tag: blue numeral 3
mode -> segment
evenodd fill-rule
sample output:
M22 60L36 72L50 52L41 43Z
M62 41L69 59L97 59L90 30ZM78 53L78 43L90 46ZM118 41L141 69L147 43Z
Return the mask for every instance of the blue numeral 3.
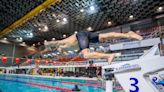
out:
M130 85L132 86L136 89L133 90L130 90L130 92L139 92L139 87L137 86L138 82L138 79L134 78L130 78L131 81L133 81L135 82Z

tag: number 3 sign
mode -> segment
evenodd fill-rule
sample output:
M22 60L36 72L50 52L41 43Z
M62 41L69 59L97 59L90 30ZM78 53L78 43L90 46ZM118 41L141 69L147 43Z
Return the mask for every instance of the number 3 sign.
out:
M137 78L130 78L130 81L132 81L131 86L134 87L134 90L131 90L130 88L129 92L139 92L139 87L137 86L139 82Z

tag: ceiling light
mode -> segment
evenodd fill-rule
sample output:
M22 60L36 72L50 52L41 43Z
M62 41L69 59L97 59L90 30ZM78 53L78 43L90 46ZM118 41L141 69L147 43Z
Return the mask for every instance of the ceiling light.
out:
M58 19L55 21L58 23L61 21Z
M56 14L52 14L52 15L55 19L57 17Z
M77 34L77 31L73 32L76 34Z
M7 38L2 38L5 40L7 40Z
M113 23L110 21L108 21L108 25L111 25Z
M31 45L34 46L35 46L35 44Z
M157 11L160 12L163 10L163 7L158 7Z
M67 18L63 18L63 20L62 24L66 24L67 22Z
M38 30L41 30L41 28L38 28Z
M63 21L66 22L68 20L65 18L63 18Z
M23 41L23 38L21 37L19 37L15 39L18 41L21 42Z
M63 37L65 38L66 36L64 33Z
M87 30L88 31L93 31L92 27L88 27Z
M53 41L57 39L53 38L52 38Z
M48 42L46 41L48 40L44 40L44 43Z
M84 12L84 9L81 9L80 12Z
M49 26L45 25L42 31L45 32L49 31L48 30L48 27Z
M135 16L131 15L130 14L129 19L133 19L134 17Z
M31 33L26 34L29 36L30 36L34 35Z
M33 36L33 33L27 33L27 37L30 38L34 37Z
M93 10L91 11L95 10L94 6L92 6L91 5L90 10Z

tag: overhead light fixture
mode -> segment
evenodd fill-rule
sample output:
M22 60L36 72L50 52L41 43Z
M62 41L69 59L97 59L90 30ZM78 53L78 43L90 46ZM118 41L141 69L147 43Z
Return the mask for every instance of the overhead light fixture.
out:
M84 12L84 9L81 9L80 12Z
M93 31L92 27L88 27L87 30L88 31Z
M8 38L4 38L0 40L0 42L5 43L11 43L6 39Z
M21 37L19 37L15 39L18 41L21 42L23 41L23 38Z
M157 11L159 12L163 11L163 7L158 7Z
M66 38L66 35L64 33L63 37Z
M55 19L57 17L56 14L53 13L52 15Z
M7 38L2 38L5 40L7 40Z
M65 18L63 18L63 21L66 22L68 20Z
M39 26L38 30L42 32L47 32L48 30L48 26L45 24L39 24L38 28Z
M48 42L46 41L48 40L44 40L44 43Z
M129 19L133 19L134 17L135 16L131 15L130 14Z
M95 7L93 6L91 6L90 9L91 10L93 10L91 11L95 10Z
M34 37L33 36L33 33L27 33L27 37L30 38Z
M45 32L49 31L48 30L48 26L46 25L44 25L44 27L42 31Z
M38 28L38 30L41 30L41 28Z
M110 21L106 22L109 24L107 25L112 25L112 22Z
M27 33L27 36L32 36L34 34L30 33Z
M62 24L64 24L68 23L68 22L67 18L63 18L63 20Z
M34 46L35 46L35 44L31 45Z
M58 19L55 21L58 23L61 21Z
M52 38L53 41L57 39L53 38Z
M73 32L76 34L77 34L77 31Z

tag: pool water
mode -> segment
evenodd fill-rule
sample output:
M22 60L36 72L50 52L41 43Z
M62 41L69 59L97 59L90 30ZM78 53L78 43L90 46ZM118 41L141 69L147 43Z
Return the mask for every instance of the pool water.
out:
M97 83L95 82L83 80L65 79L46 78L37 77L21 76L11 75L13 76L7 75L0 75L0 92L72 92L71 90L73 89L75 84L78 84L78 86L81 90L83 92L104 92L106 91L99 87L102 86Z

